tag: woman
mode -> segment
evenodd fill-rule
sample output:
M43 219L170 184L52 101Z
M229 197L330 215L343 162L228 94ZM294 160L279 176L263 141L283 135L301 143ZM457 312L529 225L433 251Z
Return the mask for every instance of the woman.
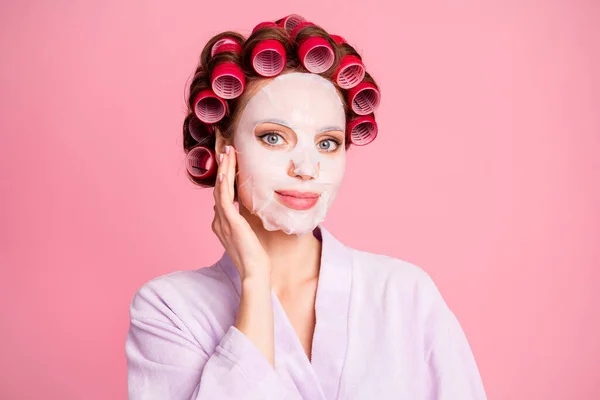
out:
M130 399L481 399L487 398L470 347L458 322L427 273L405 261L348 248L320 225L343 179L348 146L368 144L378 133L373 113L379 102L379 89L365 69L359 54L342 39L294 14L275 22L259 24L247 40L232 31L215 36L205 47L189 91L189 112L183 128L189 178L201 186L214 186L215 214L212 227L226 251L215 265L193 271L179 271L148 281L135 295L130 306L131 322L126 344Z

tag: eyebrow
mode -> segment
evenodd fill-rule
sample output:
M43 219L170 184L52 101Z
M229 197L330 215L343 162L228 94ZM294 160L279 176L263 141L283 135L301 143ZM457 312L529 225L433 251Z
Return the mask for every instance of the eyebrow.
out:
M257 121L255 125L256 126L263 123L273 123L281 125L293 130L293 129L289 124L282 120L273 118L268 118L270 119L265 119ZM345 131L341 128L337 126L329 126L319 130L318 133L320 133L332 131L339 131L343 132Z

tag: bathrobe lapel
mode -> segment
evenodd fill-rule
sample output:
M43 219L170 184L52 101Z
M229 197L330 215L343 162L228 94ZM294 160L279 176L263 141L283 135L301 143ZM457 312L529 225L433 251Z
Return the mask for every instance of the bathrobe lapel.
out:
M304 398L330 400L337 398L348 341L348 325L352 271L350 250L320 225L313 232L316 237L322 241L321 263L315 303L316 321L312 345L312 361L308 359L290 321L276 295L272 292L275 332L275 369L289 385L293 385ZM232 282L239 296L241 292L240 276L226 252L220 262Z
M350 250L320 225L314 233L318 238L319 228L322 238L322 254L315 308L316 312L316 325L313 339L312 356L312 365L315 372L318 377L326 399L336 399L338 393L348 341L348 325L352 271Z

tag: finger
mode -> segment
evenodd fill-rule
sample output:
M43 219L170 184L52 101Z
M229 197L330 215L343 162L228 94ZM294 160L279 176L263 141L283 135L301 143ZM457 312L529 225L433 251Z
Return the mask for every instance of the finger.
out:
M229 190L229 177L225 174L221 174L222 180L219 184L218 192L219 200L217 205L223 212L223 216L227 219L229 223L233 223L235 218L235 214L236 210L228 192Z
M222 171L223 175L227 178L228 184L223 183L225 186L225 190L221 192L221 196L225 196L222 200L232 201L232 197L230 193L229 186L231 181L230 168L232 153L230 146L226 145L224 148L224 153L222 165ZM225 178L223 181L225 182Z
M215 151L217 159L219 160L218 165L216 176L215 186L213 191L213 195L215 202L217 206L220 202L220 189L219 191L220 183L220 177L224 170L224 161L225 155L222 153L217 152L219 151Z
M237 154L235 149L233 146L229 146L229 152L227 156L228 160L228 164L227 166L228 170L229 186L230 198L232 202L235 196L235 192L234 185L235 187L236 174Z

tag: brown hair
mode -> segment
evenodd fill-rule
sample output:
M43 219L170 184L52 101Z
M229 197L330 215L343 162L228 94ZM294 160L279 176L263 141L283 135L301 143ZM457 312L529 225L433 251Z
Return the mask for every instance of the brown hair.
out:
M248 89L253 87L257 82L268 79L257 74L252 65L252 51L257 44L265 40L274 39L282 44L286 52L286 63L283 73L292 72L308 72L302 65L297 54L299 43L310 37L320 37L326 39L334 50L335 62L327 71L319 74L333 83L339 93L344 105L347 121L356 116L349 105L346 98L347 90L340 88L335 81L334 75L342 58L347 55L353 55L362 58L353 47L346 43L338 45L324 29L318 26L306 26L299 31L293 41L285 28L275 27L267 27L260 29L253 33L246 39L241 34L231 31L222 32L210 39L203 49L186 97L187 107L187 115L183 124L183 146L186 154L193 148L200 145L215 151L216 136L208 125L199 122L194 112L194 99L200 91L211 88L210 76L215 66L227 61L236 63L241 67L246 79L246 88L241 96L231 100L226 100L227 110L225 117L214 124L212 128L216 128L224 138L230 138L234 131L241 112L251 97L251 93ZM241 53L225 52L218 53L211 57L211 50L214 44L224 38L230 38L238 41L242 48ZM187 173L188 178L194 183L203 187L214 187L216 176L198 178ZM201 140L197 141L192 136L189 129L190 121L194 123L195 129L200 129L200 134L194 135ZM367 72L363 80L378 86ZM347 150L350 145L350 141L346 137L345 144Z

